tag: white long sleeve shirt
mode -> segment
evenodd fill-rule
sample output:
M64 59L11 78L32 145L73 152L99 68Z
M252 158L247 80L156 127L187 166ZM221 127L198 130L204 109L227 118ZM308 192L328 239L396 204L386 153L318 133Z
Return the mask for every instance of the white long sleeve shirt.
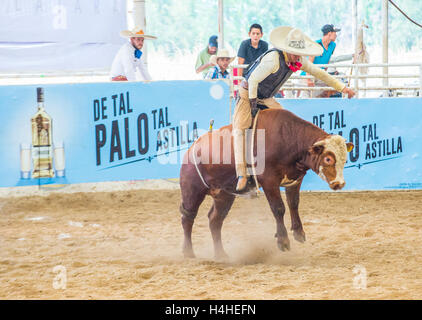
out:
M111 78L121 75L126 77L128 81L145 80L152 80L150 75L144 62L144 54L140 58L136 58L134 54L135 50L136 50L130 42L128 42L121 47L115 57L112 64L110 74Z
M272 51L264 56L259 64L256 68L251 74L248 80L249 91L249 99L253 99L257 97L258 87L259 83L271 74L277 72L280 66L279 63L279 53L276 51ZM300 60L302 66L300 69L312 75L318 79L324 82L329 86L340 92L345 88L345 84L336 79L320 68L311 63L307 58L302 56ZM284 59L287 60L286 54Z

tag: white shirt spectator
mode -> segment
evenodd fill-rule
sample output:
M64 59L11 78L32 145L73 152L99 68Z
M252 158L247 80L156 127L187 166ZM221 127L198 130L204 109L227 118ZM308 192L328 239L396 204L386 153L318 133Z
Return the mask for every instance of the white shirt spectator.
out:
M113 61L110 74L111 78L119 76L125 76L128 81L145 80L152 80L152 78L148 71L147 67L144 61L144 54L139 58L135 58L135 52L136 50L130 42L128 42L121 47L118 52Z

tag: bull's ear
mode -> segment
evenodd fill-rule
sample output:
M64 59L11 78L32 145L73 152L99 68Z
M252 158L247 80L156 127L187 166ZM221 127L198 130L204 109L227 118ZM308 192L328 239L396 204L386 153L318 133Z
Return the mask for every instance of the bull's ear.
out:
M351 152L353 150L354 146L354 144L350 142L346 143L347 152Z
M319 142L317 142L310 147L309 152L312 154L319 155L323 153L325 146L323 142L321 141Z

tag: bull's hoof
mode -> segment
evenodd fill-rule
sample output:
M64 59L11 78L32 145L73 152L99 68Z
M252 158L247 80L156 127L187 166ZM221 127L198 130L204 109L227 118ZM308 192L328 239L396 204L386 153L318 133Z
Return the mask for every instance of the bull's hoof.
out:
M285 251L290 251L290 242L288 238L287 237L285 238L280 238L277 240L277 244L279 249L280 250L284 252Z
M215 254L215 260L218 262L225 262L229 261L229 256L223 251L221 252L219 252Z
M183 250L184 258L188 259L191 258L196 258L196 257L192 249L185 249Z
M301 243L304 243L306 240L305 232L302 230L293 230L293 235L295 240Z

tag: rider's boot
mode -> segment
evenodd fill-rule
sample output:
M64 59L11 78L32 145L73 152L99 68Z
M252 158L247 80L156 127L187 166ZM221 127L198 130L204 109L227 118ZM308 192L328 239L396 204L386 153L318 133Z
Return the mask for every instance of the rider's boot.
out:
M244 145L245 143L245 139L244 130L238 129L234 129L233 131L234 151L236 174L238 178L237 186L236 187L236 191L239 192L245 191L247 184L248 180L246 164L245 155L245 149Z
M239 175L237 184L236 189L237 192L241 192L246 190L247 182L248 182L248 178L245 176L240 176Z

